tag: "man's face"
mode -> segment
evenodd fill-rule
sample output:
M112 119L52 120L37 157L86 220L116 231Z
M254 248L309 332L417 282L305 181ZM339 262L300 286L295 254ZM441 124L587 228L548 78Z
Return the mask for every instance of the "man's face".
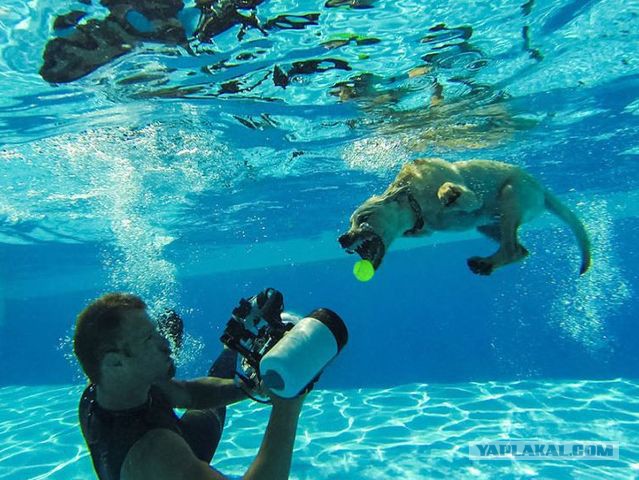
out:
M145 310L135 309L124 313L120 329L120 338L118 343L122 351L123 374L128 376L134 381L152 383L164 381L172 378L175 373L175 367L168 342L157 330L155 325L151 320Z

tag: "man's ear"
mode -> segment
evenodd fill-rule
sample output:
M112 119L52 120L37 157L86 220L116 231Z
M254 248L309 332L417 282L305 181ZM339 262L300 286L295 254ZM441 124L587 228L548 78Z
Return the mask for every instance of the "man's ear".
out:
M117 368L123 366L122 358L122 354L119 352L107 352L104 356L102 360L102 368Z

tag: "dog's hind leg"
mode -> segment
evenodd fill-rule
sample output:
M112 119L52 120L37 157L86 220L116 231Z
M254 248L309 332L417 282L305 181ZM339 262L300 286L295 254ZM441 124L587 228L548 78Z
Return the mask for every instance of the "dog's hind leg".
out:
M520 243L518 237L518 229L522 222L522 202L518 191L513 183L509 183L502 188L500 195L500 212L499 233L490 226L485 228L482 232L494 239L499 239L500 247L494 254L488 257L471 257L467 262L472 272L481 275L490 275L495 269L507 264L513 263L527 257L528 251Z
M494 241L501 244L501 226L498 224L490 224L488 225L483 225L476 227L477 231Z

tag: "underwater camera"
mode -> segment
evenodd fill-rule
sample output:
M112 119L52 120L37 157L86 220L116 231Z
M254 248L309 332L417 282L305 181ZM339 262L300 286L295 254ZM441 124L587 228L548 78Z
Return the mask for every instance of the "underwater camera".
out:
M234 309L220 340L229 348L239 352L236 369L236 375L244 384L247 390L255 391L261 382L273 393L284 398L291 398L310 390L328 363L335 358L346 344L348 339L348 331L342 319L334 312L325 308L316 309L303 318L294 317L284 312L283 296L279 291L269 288L248 299L241 299L239 305Z

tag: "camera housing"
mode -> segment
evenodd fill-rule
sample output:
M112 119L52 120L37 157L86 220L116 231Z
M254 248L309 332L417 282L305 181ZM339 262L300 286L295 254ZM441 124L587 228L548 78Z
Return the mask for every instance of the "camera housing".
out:
M233 310L230 318L220 339L225 346L239 353L236 374L249 390L256 389L261 380L259 369L260 362L264 355L280 341L287 331L293 328L294 324L289 322L284 322L281 317L284 308L283 297L280 291L269 288L248 299L241 299L238 306Z
M294 322L283 320L283 298L280 292L270 288L247 300L242 299L238 307L234 309L221 339L225 345L239 353L236 375L249 390L247 394L259 388L261 383L268 388L271 393L284 398L291 398L309 391L317 380L326 366L338 355L348 341L348 331L342 319L334 312L325 308L316 309L303 318Z

